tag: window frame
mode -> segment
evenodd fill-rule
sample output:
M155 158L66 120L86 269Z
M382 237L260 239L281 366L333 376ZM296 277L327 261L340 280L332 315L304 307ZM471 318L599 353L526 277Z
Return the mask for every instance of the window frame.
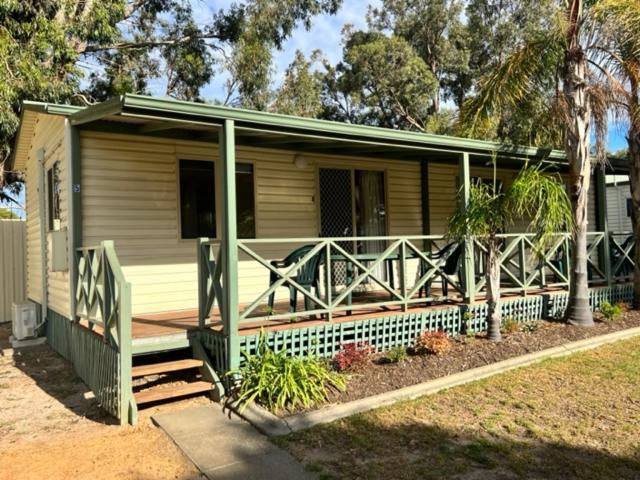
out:
M176 181L175 180L176 191L177 229L176 235L178 243L191 243L195 238L182 238L182 212L181 201L180 178L180 161L199 161L212 163L214 175L214 191L215 227L216 235L212 240L220 240L221 224L221 216L219 213L222 204L221 191L221 185L218 173L218 158L209 157L194 155L175 155ZM252 158L236 158L236 164L251 164L253 173L253 186L254 230L254 238L258 238L259 224L257 181L256 181L258 169L256 160Z

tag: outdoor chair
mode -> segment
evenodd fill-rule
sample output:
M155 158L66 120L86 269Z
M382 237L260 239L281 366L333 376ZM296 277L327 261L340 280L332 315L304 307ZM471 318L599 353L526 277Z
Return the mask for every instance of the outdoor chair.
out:
M430 257L434 262L446 257L446 260L442 270L445 274L450 276L459 273L459 264L463 249L463 244L453 242L444 246L443 248L431 253ZM423 294L429 298L433 281L437 277L441 278L443 296L448 296L448 281L444 275L438 273L426 282L419 290L419 298L422 298ZM419 275L421 277L428 271L429 267L425 261L420 261Z
M317 297L320 293L320 274L321 254L316 254L297 270L296 274L292 278L296 283L310 291L313 288ZM270 262L273 267L280 269L287 268L297 263L314 248L314 245L305 245L294 250L286 257L282 260L275 260ZM297 312L297 297L298 289L287 281L281 286L289 288L289 312ZM274 272L270 272L270 276L269 287L279 280L279 276ZM305 295L305 310L311 310L313 307L313 302L309 297ZM271 292L268 301L269 307L272 311L274 306L275 292Z

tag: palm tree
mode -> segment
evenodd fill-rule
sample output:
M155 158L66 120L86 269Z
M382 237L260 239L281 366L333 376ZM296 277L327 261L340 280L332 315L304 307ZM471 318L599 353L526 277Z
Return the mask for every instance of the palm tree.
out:
M590 150L591 122L596 135L596 149L600 157L604 158L608 102L608 98L600 84L593 81L588 56L588 44L598 26L592 19L592 7L586 8L583 0L558 0L557 5L561 15L551 20L548 28L532 36L479 84L477 94L464 104L460 117L460 125L472 134L487 128L487 124L510 111L517 111L521 105L531 105L530 98L541 98L546 108L546 120L537 122L546 125L547 138L554 139L554 132L562 132L562 139L569 166L568 189L574 226L569 299L566 318L570 323L586 326L594 325L589 302L587 267L587 216L588 198L592 169Z
M625 118L629 124L627 137L630 166L630 185L633 211L632 222L635 244L640 246L640 2L636 0L601 0L594 8L594 18L600 23L599 36L593 43L593 49L597 52L593 61L594 69L603 84L608 87L615 116ZM635 248L634 289L633 307L640 309L640 248Z
M488 313L488 339L498 342L501 338L500 277L501 273L500 250L503 239L498 235L505 231L518 219L529 219L529 229L535 233L533 244L535 253L542 255L544 248L552 239L554 235L570 226L572 221L570 204L561 177L557 174L546 173L540 166L526 166L520 171L512 184L502 193L495 179L496 162L494 158L494 185L475 181L471 186L469 204L464 208L461 204L449 220L449 236L461 242L470 236L480 243L486 251L485 261Z

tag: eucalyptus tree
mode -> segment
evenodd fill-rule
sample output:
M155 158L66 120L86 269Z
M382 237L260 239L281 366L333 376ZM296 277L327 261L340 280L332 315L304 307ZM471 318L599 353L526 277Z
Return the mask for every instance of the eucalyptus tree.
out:
M343 60L334 67L327 65L324 81L323 100L325 107L323 115L326 118L386 127L421 131L425 130L430 113L430 107L438 89L438 82L424 61L407 41L400 37L386 35L380 32L347 31L345 33L345 44L343 54Z
M369 8L369 26L376 31L391 31L393 35L402 38L412 46L423 61L431 73L439 81L439 87L432 96L429 111L430 115L438 113L441 107L441 97L460 103L463 96L463 92L468 89L468 85L459 85L459 81L465 81L464 73L468 70L469 55L466 45L466 30L462 20L464 5L463 0L383 0L380 8Z
M612 100L613 111L618 118L624 118L628 123L627 141L628 149L622 154L629 159L630 173L629 177L633 212L631 216L635 245L640 246L640 3L636 0L601 0L594 8L595 21L600 23L600 27L592 42L595 53L593 62L595 74L607 88ZM634 290L633 305L636 309L640 308L640 248L635 247Z
M501 267L500 250L506 239L500 237L500 233L504 232L517 221L524 219L529 222L529 228L535 235L533 240L534 250L534 257L543 255L544 247L552 240L554 235L571 226L571 207L561 177L557 174L548 173L538 165L527 165L518 174L511 185L502 191L495 179L495 172L493 185L480 181L472 183L469 201L466 206L461 203L449 220L449 236L459 241L466 241L472 237L481 244L486 251L484 269L486 277L486 295L488 307L488 339L498 342L501 338L500 328L501 324L500 285ZM494 173L496 165L494 158Z
M591 48L589 41L599 26L593 19L593 1L586 5L583 0L556 0L557 15L547 28L533 35L479 82L476 95L465 103L460 115L461 124L473 135L484 129L507 111L516 111L530 103L530 99L537 98L546 107L536 121L542 127L541 142L546 134L552 146L557 135L561 136L569 167L567 186L571 202L574 227L569 298L566 319L571 323L584 326L593 326L593 317L589 303L587 260L587 208L592 169L590 135L594 131L596 139L596 150L600 159L604 156L607 119L608 96L600 83L594 80L588 56Z
M275 93L275 98L269 109L279 113L304 117L317 117L322 111L321 95L322 91L322 73L312 70L313 65L320 60L321 54L320 50L313 51L308 61L302 52L297 50L293 60L286 70L284 80Z
M180 99L201 100L200 91L221 69L226 69L230 50L234 52L241 67L236 72L236 85L246 104L253 95L260 96L263 92L262 85L257 85L255 71L262 72L261 82L268 75L271 59L270 51L281 47L299 24L309 29L314 15L336 13L342 0L246 0L216 11L210 11L203 3L190 0L111 0L102 2L91 0L0 0L0 61L4 74L0 76L0 165L7 159L18 122L18 109L21 100L26 98L59 103L84 99L91 102L127 92L148 93L151 80L164 82L166 94ZM0 185L16 179L1 175Z

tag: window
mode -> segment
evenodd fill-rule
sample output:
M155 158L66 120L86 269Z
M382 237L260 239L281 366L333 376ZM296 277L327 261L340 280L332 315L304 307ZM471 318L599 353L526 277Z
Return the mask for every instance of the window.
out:
M60 162L56 161L53 165L47 172L47 209L48 227L49 231L58 230L60 229L60 193L61 189L60 174Z
M626 199L626 211L627 217L631 217L632 215L633 208L632 205L632 200L633 199L630 198Z
M188 239L202 237L216 238L215 184L214 163L209 161L180 160L180 203L181 225L181 238ZM245 163L239 163L236 167L236 197L238 238L250 238L255 237L255 223L254 184L253 165Z
M209 161L180 160L180 196L181 230L182 238L186 239L202 237L216 237L214 163Z
M237 222L237 234L238 238L255 238L255 208L254 185L254 178L253 165L246 163L240 163L236 165L236 188Z

